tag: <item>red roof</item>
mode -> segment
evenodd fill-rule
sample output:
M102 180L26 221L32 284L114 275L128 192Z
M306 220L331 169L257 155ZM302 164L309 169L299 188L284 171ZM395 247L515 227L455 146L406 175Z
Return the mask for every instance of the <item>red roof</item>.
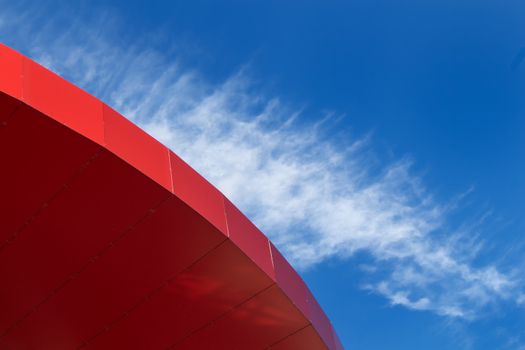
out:
M214 187L175 154L104 103L17 52L0 45L0 348L5 349L276 349L343 349L331 324L303 281L263 233Z

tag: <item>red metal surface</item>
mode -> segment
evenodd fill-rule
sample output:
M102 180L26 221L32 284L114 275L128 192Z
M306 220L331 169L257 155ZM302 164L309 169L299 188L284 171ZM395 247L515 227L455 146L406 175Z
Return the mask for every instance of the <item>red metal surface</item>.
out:
M11 49L0 45L0 250L0 349L268 349L343 349L331 324L300 277L262 233L224 196L176 155L102 102Z

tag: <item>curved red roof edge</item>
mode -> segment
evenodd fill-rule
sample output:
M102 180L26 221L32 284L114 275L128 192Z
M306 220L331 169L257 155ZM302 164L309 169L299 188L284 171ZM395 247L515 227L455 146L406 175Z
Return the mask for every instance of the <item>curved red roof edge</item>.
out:
M274 281L309 321L328 349L342 350L343 347L331 323L302 279L265 235L252 223L217 189L173 152L103 102L42 66L5 45L0 44L0 92L18 100L108 150L141 172L173 195L178 197L219 230Z

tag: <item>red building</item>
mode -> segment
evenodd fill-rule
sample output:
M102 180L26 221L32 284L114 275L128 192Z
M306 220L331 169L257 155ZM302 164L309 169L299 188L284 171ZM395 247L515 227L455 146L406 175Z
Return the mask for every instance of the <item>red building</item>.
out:
M268 239L224 196L175 154L99 100L13 50L0 45L0 349L229 349L343 349L331 324L303 281Z

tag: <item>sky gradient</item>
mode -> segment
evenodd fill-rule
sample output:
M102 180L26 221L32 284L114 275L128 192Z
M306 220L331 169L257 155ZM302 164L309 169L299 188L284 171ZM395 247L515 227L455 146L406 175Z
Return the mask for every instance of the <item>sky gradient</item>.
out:
M525 129L525 3L521 1L288 1L147 1L9 2L0 0L0 41L33 58L108 103L175 151L233 200L283 251L304 277L335 326L347 349L525 349L524 227Z

